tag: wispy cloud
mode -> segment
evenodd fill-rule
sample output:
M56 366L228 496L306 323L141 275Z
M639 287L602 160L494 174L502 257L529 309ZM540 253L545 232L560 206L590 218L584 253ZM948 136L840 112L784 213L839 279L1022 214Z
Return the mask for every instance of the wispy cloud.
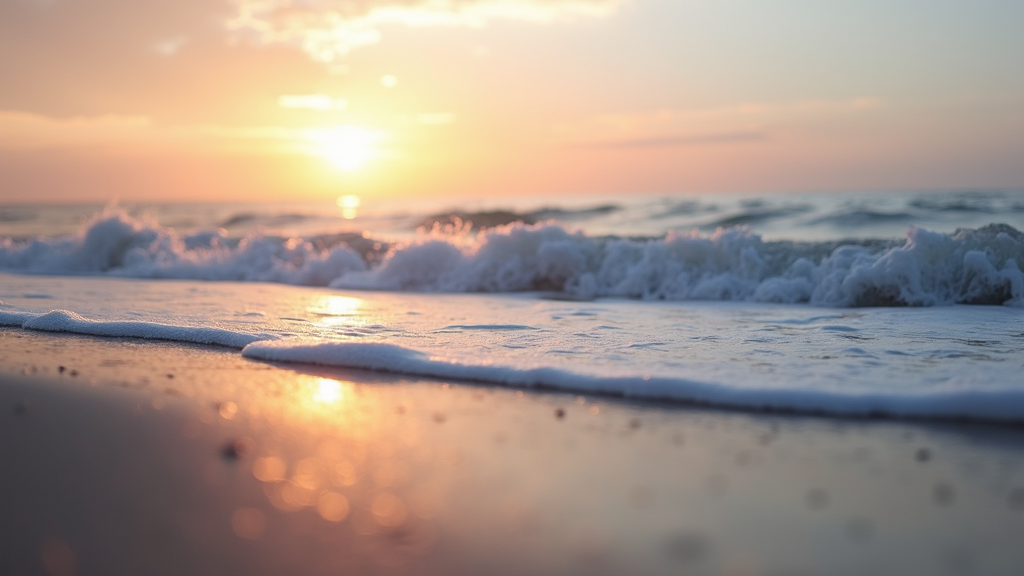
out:
M626 138L613 140L586 142L576 144L572 147L580 148L603 149L628 149L661 148L744 142L752 142L766 140L770 134L764 131L737 131L705 134L683 135L637 138Z
M159 124L144 116L117 116L111 115L58 119L32 114L0 110L0 150L89 149L114 149L135 151L158 148L175 148L192 152L226 152L286 154L316 154L323 145L325 134L331 136L342 130L358 130L382 141L388 134L356 127L342 126L327 126L314 129L273 126L229 126L213 124Z
M122 142L146 140L151 137L153 126L151 120L145 116L106 115L65 119L56 119L34 114L9 111L0 111L0 149L31 149L75 146L104 145Z
M278 99L278 105L283 108L292 109L301 109L318 111L323 112L334 110L344 110L348 105L347 100L340 98L334 98L325 94L313 94L299 95L287 94L281 95Z
M662 148L763 141L780 132L808 126L825 121L847 118L882 105L880 100L871 97L829 101L813 100L779 103L750 103L732 106L682 109L663 109L652 111L598 115L578 122L565 124L555 127L556 137L571 148L598 149L629 149Z
M382 38L381 27L394 24L410 26L458 26L483 27L493 20L515 20L540 23L546 23L577 17L602 17L611 14L625 0L234 0L236 12L226 25L236 37L252 39L262 44L288 44L298 46L314 59L326 63L335 62L353 50L380 42Z
M152 47L154 51L163 56L172 56L176 54L189 42L189 38L185 36L180 36L155 43Z

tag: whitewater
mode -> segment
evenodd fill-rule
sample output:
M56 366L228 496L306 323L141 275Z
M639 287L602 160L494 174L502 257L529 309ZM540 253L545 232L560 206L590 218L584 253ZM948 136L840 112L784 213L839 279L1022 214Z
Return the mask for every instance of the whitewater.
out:
M3 207L0 214L0 327L109 337L150 338L230 347L253 360L375 370L439 379L747 409L837 415L1024 422L1024 233L1024 193L956 193L897 195L778 195L763 199L710 197L579 202L558 206L429 206L342 216L323 206L197 205L158 207Z

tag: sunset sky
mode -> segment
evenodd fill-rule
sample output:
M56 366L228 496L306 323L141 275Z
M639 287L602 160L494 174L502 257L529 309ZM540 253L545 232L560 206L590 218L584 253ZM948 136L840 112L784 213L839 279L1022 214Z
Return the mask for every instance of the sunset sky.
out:
M0 202L327 199L341 195L469 197L535 195L1024 187L1024 3L1016 1L877 0L320 0L0 0Z

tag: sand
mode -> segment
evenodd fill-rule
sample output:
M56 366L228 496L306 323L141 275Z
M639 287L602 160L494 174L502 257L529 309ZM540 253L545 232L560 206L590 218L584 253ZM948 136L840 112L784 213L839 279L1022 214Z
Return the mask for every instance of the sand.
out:
M267 364L243 359L232 349L0 329L0 574L107 575L300 574L717 574L728 575L869 574L1021 574L1024 568L1024 431L1011 427L836 419L743 413L396 377L368 372Z

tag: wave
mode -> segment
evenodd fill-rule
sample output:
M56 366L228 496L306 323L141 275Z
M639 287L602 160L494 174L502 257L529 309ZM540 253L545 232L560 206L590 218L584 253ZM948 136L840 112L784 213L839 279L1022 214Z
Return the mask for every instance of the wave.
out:
M474 228L481 230L514 223L534 224L539 221L533 214L504 210L468 212L460 211L452 211L433 215L423 219L418 223L417 228L428 229L459 228Z
M37 218L37 214L31 210L8 207L0 207L0 223L10 223L31 221Z
M526 212L519 212L508 210L498 210L467 212L463 211L450 211L430 216L419 221L417 227L425 229L464 228L472 228L482 230L517 223L529 225L551 220L565 221L569 222L602 216L623 210L623 207L611 203L587 208L571 209L548 207Z
M234 214L223 221L219 225L225 228L229 228L241 226L255 226L257 225L269 227L290 225L317 218L316 216L301 214L288 214L266 215L254 213L245 212Z
M685 200L687 201L674 202L667 206L662 208L659 212L651 216L652 219L661 219L679 216L688 216L702 213L719 211L719 207L714 204L708 204L692 200Z
M637 374L600 375L554 366L524 367L487 358L468 360L447 357L384 342L312 340L268 334L249 334L213 328L168 325L148 322L91 320L65 310L54 310L46 313L0 312L0 325L33 330L218 345L239 350L244 357L263 361L308 364L378 371L412 376L640 399L670 401L734 409L838 416L972 420L1019 423L1024 422L1024 390L1014 384L977 386L977 377L964 373L938 386L910 390L878 386L809 387L772 378L765 381L736 381ZM520 329L525 327L503 325L502 329Z
M664 400L738 409L846 416L951 419L1016 422L1024 421L1024 391L1018 387L999 389L977 389L968 385L961 387L954 386L924 391L818 389L803 387L745 385L658 376L597 376L554 367L524 368L487 362L473 363L429 355L412 349L380 342L307 342L285 339L256 342L245 347L241 354L246 357L268 361L314 364L381 371L415 376L448 379L512 386L620 396L633 399Z
M392 252L382 264L371 269L349 273L331 282L335 288L456 292L554 291L578 298L619 297L654 300L733 300L837 306L917 306L951 304L1024 304L1024 277L1017 263L1024 260L1024 235L1009 226L997 225L945 235L912 228L902 246L867 240L860 244L765 242L744 228L721 229L709 236L671 232L663 238L641 241L610 238L589 238L553 224L531 226L515 225L479 236L468 249L443 238L425 241Z
M981 213L990 214L1024 212L1024 203L1019 194L1012 194L995 191L976 191L936 196L927 196L914 199L909 202L910 207L925 211L939 212Z
M438 292L500 292L545 291L573 299L615 297L651 300L729 300L842 306L924 306L962 303L1024 305L1024 234L1007 225L997 224L943 234L912 227L903 243L865 239L842 242L766 242L745 227L721 228L711 234L671 232L660 238L589 237L553 222L503 225L474 234L430 235L406 244L394 244L357 234L324 235L307 238L283 238L255 235L233 240L222 230L185 235L113 209L97 216L76 236L28 240L0 239L0 270L25 273L272 282L351 289Z
M810 224L827 224L844 227L861 227L879 223L902 222L908 223L914 220L914 215L904 211L890 212L866 209L851 209L843 211L836 212L810 220Z
M200 344L215 345L238 349L256 341L274 339L278 337L268 334L255 335L208 327L188 327L136 321L99 321L84 318L76 313L64 310L54 310L47 313L33 313L0 311L0 326L19 327L30 330L73 333L77 334L110 337L123 337L173 341Z
M352 235L321 236L309 239L286 238L252 235L239 240L228 238L224 230L209 231L180 236L173 228L164 228L152 222L136 219L117 209L111 209L94 218L80 234L52 239L41 238L28 241L0 240L0 269L17 272L65 275L105 275L126 277L275 282L291 284L324 286L348 272L365 270L371 249ZM360 246L366 253L361 255L357 250Z
M777 219L787 218L792 216L809 212L813 210L813 207L809 205L800 205L798 206L787 206L774 208L770 207L754 206L748 207L742 211L737 213L722 217L714 221L711 225L718 227L727 227L752 224Z

